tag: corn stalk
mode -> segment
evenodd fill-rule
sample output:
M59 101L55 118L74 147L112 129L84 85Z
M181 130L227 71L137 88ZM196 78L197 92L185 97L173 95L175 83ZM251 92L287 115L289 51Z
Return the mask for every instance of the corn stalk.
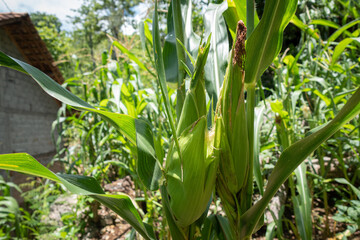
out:
M173 117L166 82L166 72L160 38L156 0L153 24L153 43L156 74L172 135L171 145L164 164L160 140L154 136L151 127L147 122L132 116L99 110L71 93L34 67L0 52L0 65L17 70L29 75L51 96L79 110L93 112L97 114L123 134L137 148L136 172L144 186L150 191L161 191L163 207L173 239L205 239L212 232L210 224L218 224L223 230L219 235L225 236L229 239L250 239L252 234L262 225L261 219L268 204L279 188L304 159L345 124L360 113L360 89L357 90L333 120L303 139L293 144L284 150L268 180L263 196L256 204L252 204L253 185L255 117L254 112L256 101L256 84L263 73L280 51L283 31L296 11L297 0L267 0L263 16L257 24L253 1L249 0L247 8L247 19L242 19L241 6L236 6L236 13L228 14L226 19L237 23L235 39L231 51L227 69L217 105L212 129L208 130L204 69L209 54L210 44L210 37L199 47L198 56L195 61L181 38L177 41L176 48L179 69L186 72L190 79L190 86L186 93L179 89L180 95L184 97L184 104L178 111L177 124ZM26 153L0 155L0 168L47 178L62 184L73 193L88 195L113 210L132 225L144 239L157 239L152 226L145 223L137 210L136 204L126 194L112 195L105 194L97 182L92 177L58 174L54 174ZM214 188L221 198L227 217L214 216L207 218L207 212ZM172 1L175 24L179 21L179 0ZM178 84L182 85L184 75L179 73ZM254 29L246 38L246 20L249 30ZM188 55L191 65L184 61L184 53ZM180 30L176 28L177 36L181 35ZM178 94L179 105L182 102Z

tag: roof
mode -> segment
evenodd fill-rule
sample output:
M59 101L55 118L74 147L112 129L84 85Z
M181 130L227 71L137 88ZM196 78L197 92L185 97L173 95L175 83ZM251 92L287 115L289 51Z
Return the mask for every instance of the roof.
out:
M41 38L36 29L30 18L29 14L25 13L15 13L11 12L9 13L0 13L0 27L5 29L6 32L10 38L14 43L27 62L31 65L39 69L60 84L64 82L62 75L58 68L54 63L54 61L44 42Z

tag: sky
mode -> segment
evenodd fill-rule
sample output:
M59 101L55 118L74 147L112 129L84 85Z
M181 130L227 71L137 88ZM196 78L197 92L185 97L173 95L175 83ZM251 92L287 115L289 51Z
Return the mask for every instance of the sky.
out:
M67 17L68 16L74 16L72 9L77 9L81 6L82 0L0 0L0 12L9 12L9 7L12 12L26 12L30 13L38 11L56 15L59 18L63 25L63 30L71 30L74 28ZM140 15L143 16L146 12L147 6L146 4L142 4L134 8L135 13L134 19L138 19ZM135 30L130 26L126 26L123 30L126 34L132 34Z
M67 15L75 15L70 9L76 9L81 6L82 0L24 0L0 0L0 12L9 12L9 10L6 6L6 3L12 12L26 12L30 13L38 11L56 15L59 18L63 25L63 28L69 30L71 29L71 25L68 21Z

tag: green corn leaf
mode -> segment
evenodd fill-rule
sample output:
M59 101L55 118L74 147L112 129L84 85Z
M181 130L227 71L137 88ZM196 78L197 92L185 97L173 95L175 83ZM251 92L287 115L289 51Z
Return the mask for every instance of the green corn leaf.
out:
M123 83L121 87L121 97L122 103L124 103L126 107L127 111L127 114L132 117L136 118L137 116L135 105L135 103L132 95L129 89L125 83Z
M138 26L140 39L141 43L142 50L145 54L147 52L147 48L146 44L147 44L145 33L145 26L144 21L139 21Z
M327 26L332 28L337 29L340 27L339 25L329 20L323 19L317 19L313 20L308 24L313 25L318 25Z
M149 24L152 24L152 21L149 19L147 19L143 21L140 21L138 26L139 30L140 39L141 39L142 48L146 53L146 40L149 41L150 44L153 45L153 41L151 32L149 28Z
M350 90L338 93L339 94L336 94L333 100L335 105L340 102L343 98L351 93L351 94L355 92L356 90L357 89L354 89Z
M316 89L314 89L313 92L314 94L318 96L318 97L324 101L327 106L330 106L331 102L332 101L328 98L318 90Z
M155 76L155 74L150 71L136 56L123 46L120 42L116 41L113 41L112 44L122 52L128 56L130 60L134 61L140 68L144 70L149 72L151 75Z
M342 34L348 29L351 27L356 25L360 23L360 19L356 19L337 29L327 40L327 42L324 48L325 51L330 45L333 42Z
M185 62L181 61L182 66L183 64L184 69L188 75L188 76L192 76L193 73L192 72L186 64Z
M303 161L295 170L296 180L296 187L298 191L298 196L293 196L296 223L298 227L301 239L308 240L312 239L312 232L311 203L311 199L308 185L306 175L306 165Z
M232 234L229 223L228 219L222 216L213 214L209 216L205 219L203 227L201 233L202 239L213 240L230 240L234 239L232 236Z
M165 107L166 113L168 120L178 152L180 153L180 149L177 136L172 113L170 106L169 96L166 83L166 77L161 46L159 26L158 18L157 1L155 1L155 6L153 24L153 39L154 43L153 46L155 62L155 66L157 71L158 79L159 84L162 96L164 100ZM181 153L180 155L179 153L180 157L181 159Z
M172 1L168 9L167 24L167 35L165 36L165 40L163 50L163 59L165 68L166 80L170 87L176 89L178 85L178 63L176 47L176 40L174 24L173 18L172 7Z
M155 239L153 232L148 231L131 199L126 194L110 195L105 194L101 187L94 178L84 176L61 174L55 174L42 165L27 153L17 153L13 154L4 154L0 155L0 169L15 171L49 179L62 184L72 193L77 194L87 195L95 199L115 212L130 224L146 239Z
M231 35L235 41L235 39L236 29L238 21L242 20L246 26L246 19L247 21L246 14L247 10L246 5L246 0L241 0L237 1L233 0L227 0L228 9L223 13L224 16L227 24L229 28ZM259 19L257 14L255 10L254 22L255 28L259 22Z
M229 29L232 39L235 39L236 37L236 29L238 21L239 18L237 13L236 8L234 1L228 1L228 6L227 10L223 13L223 15L226 21L226 23ZM246 17L245 18L246 20Z
M215 107L220 93L220 88L224 78L226 70L229 52L229 44L226 24L223 16L222 15L227 8L227 1L225 1L220 4L216 4L210 3L204 15L204 20L205 36L211 36L211 45L209 54L208 59L205 66L205 73L206 89L210 97L214 102Z
M147 24L152 24L152 21L150 19L146 19L144 22L145 26L144 27L144 33L146 37L150 42L152 45L153 43L153 41L151 32L149 28L149 25Z
M220 215L217 215L216 217L218 221L223 234L224 235L226 240L230 240L233 239L232 233L231 230L228 219Z
M283 34L285 28L295 13L297 5L297 0L270 0L265 3L264 13L261 20L247 41L246 48L246 53L247 55L245 69L246 74L245 77L245 83L250 84L255 84L262 74L281 50Z
M339 183L347 185L351 188L358 198L360 201L360 192L359 188L356 187L347 180L343 178L335 178L334 180Z
M146 55L152 64L153 67L154 65L153 60L151 56L151 51L153 43L152 36L152 35L149 29L149 24L147 23L151 23L153 22L149 19L144 20L146 21L140 21L138 25L140 38L141 44L142 49L144 54L146 54ZM148 47L149 43L151 47L151 48Z
M173 20L172 7L172 3L170 3L170 5L168 9L167 24L167 35L165 36L165 40L163 50L163 59L165 68L166 78L167 83L168 81L169 86L175 89L178 85L178 64L176 48L176 41L174 25Z
M308 24L313 25L320 25L330 27L335 29L339 29L341 26L329 20L323 19L316 19L314 20L313 20ZM346 30L345 31L344 33L348 36L351 37L353 37L352 33L351 33Z
M184 81L185 73L181 61L186 62L186 57L185 52L181 46L180 47L176 39L179 39L187 48L188 46L186 32L185 28L189 26L188 17L189 15L191 20L191 13L187 11L189 8L191 12L191 0L185 0L183 1L179 0L171 0L172 18L167 20L173 22L173 37L175 38L176 52L176 56L178 69L177 78L178 76L177 82L179 90L177 92L177 118L182 107L185 96L185 91L184 87L181 87ZM193 31L190 27L189 31ZM189 4L190 1L190 6Z
M183 42L187 50L191 53L193 57L197 55L197 53L200 43L201 37L195 34L193 30L192 19L192 1L190 0L173 0L173 2L175 2L180 3L181 7L181 16L183 24L184 41ZM178 23L181 21L180 19L175 17L174 19L175 27L176 29L176 26L180 26L182 25ZM177 35L176 33L176 38L181 40L181 36Z
M185 88L184 79L186 74L182 62L186 63L186 64L191 71L192 67L188 57L187 58L183 47L179 45L179 41L184 45L188 52L190 52L192 56L196 56L200 42L200 37L195 34L192 27L192 0L172 0L169 10L172 12L168 14L168 27L169 25L174 28L169 30L167 36L172 43L175 43L176 51L176 55L172 51L171 60L177 60L177 71L170 73L177 76L176 87L177 85L177 98L176 109L177 117L179 117L183 106L183 102L185 99ZM167 72L169 65L175 66L175 63L165 62L166 70ZM168 49L164 46L164 52ZM169 23L170 20L173 23Z
M173 239L174 240L185 240L188 238L184 235L186 234L177 226L174 216L171 211L168 194L166 187L167 186L162 185L160 188L161 193L162 197L162 203L165 213L168 225L169 225L171 235Z
M96 129L98 127L105 122L101 121L99 121L99 122L93 125L91 129L90 129L86 135L85 140L84 142L88 142L88 140L92 134Z
M0 66L9 67L29 74L40 86L46 93L58 100L75 108L96 113L100 115L105 120L114 126L119 131L127 137L133 144L137 145L138 155L145 158L138 157L137 167L139 176L141 180L149 190L155 190L159 188L158 180L160 179L159 173L154 175L154 172L158 173L159 164L155 153L152 134L148 134L151 132L151 128L149 124L143 120L137 119L127 115L97 110L89 104L68 91L42 72L28 64L14 58L8 56L0 51Z
M267 225L266 233L265 236L265 240L273 240L275 236L275 232L276 234L275 229L276 225L275 222L271 222L271 223Z
M316 31L311 28L307 25L302 22L296 15L293 15L293 16L290 22L300 29L308 34L315 39L318 40L320 39L319 35L316 32Z
M360 38L345 38L345 39L338 43L338 44L335 48L332 56L331 63L331 67L335 67L334 66L336 62L339 58L342 53L343 53L347 46L355 40L358 43L360 43Z
M261 216L268 204L279 188L286 180L290 175L306 158L309 155L344 125L360 113L360 87L339 112L334 119L303 139L296 142L285 150L281 155L271 175L270 175L266 189L262 199L260 200L245 213L242 215L241 220L243 224L241 232L243 237L251 234Z
M263 114L265 109L264 105L260 107L256 107L255 110L254 132L254 169L253 169L255 180L261 195L263 195L264 190L263 189L263 179L261 171L261 168L259 160L260 148L261 143L260 142L260 135L261 137L260 131L263 120Z
M186 48L183 44L179 39L176 39L177 42L185 52L191 63L190 67L191 66L193 69L195 66L195 60L191 54Z

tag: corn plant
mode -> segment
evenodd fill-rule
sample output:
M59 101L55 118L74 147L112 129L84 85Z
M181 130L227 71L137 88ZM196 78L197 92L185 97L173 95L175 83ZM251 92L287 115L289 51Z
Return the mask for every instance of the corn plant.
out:
M288 146L281 155L273 171L267 180L266 189L258 202L252 204L254 170L256 155L255 130L256 85L265 69L270 65L281 49L283 31L296 11L297 0L267 0L262 18L259 20L254 9L254 1L226 2L216 10L229 10L224 13L233 40L221 89L211 92L213 107L209 108L206 99L206 89L209 85L209 80L205 75L205 66L208 59L212 59L215 76L213 86L221 86L221 68L217 57L221 52L217 47L219 41L217 28L213 28L206 41L200 41L191 31L191 2L172 0L170 10L172 24L168 30L173 31L174 40L166 42L167 46L161 47L157 4L156 0L152 31L152 37L155 74L161 94L172 138L169 149L166 153L155 131L147 121L134 116L107 111L94 107L63 88L37 69L19 60L0 52L0 64L28 74L51 96L79 110L92 112L97 114L123 134L129 142L136 146L137 154L135 168L139 178L148 191L161 191L162 205L172 238L180 240L221 238L230 239L250 239L252 234L263 224L262 220L263 214L269 202L283 183L305 158L346 123L358 115L360 111L360 88L356 91L332 121L312 131L310 135ZM73 193L87 195L113 210L129 223L145 239L156 239L157 237L152 226L142 218L130 197L124 194L114 195L106 194L92 177L62 174L54 174L26 153L0 155L0 168L39 176L61 183ZM177 90L176 112L170 102L167 85L170 63L177 63L174 84ZM208 208L214 191L220 196L227 218L215 215L207 217ZM187 90L185 82L188 77L190 83ZM218 93L218 101L214 105L214 100ZM215 19L221 19L218 15Z

